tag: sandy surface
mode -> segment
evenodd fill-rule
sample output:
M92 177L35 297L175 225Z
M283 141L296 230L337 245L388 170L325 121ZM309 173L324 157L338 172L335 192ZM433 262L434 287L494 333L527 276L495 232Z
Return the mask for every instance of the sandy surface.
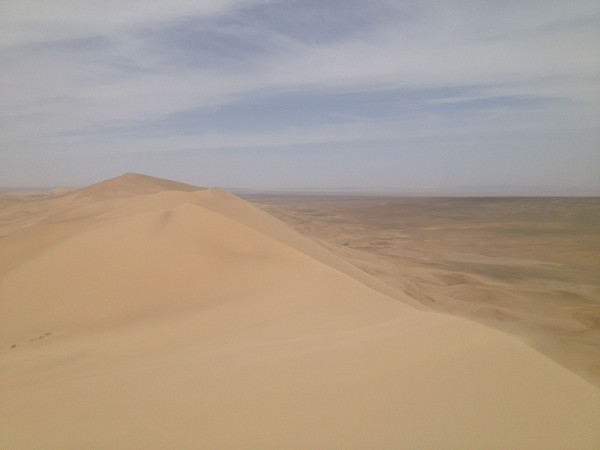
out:
M433 309L470 318L514 335L589 381L600 387L600 198L410 198L363 196L288 195L253 195L252 200L302 233L316 240L336 254L382 281Z
M267 213L220 189L200 189L169 181L129 174L80 190L59 192L46 196L2 196L0 206L0 448L282 448L596 448L600 442L600 390L513 337L468 320L433 312L307 239Z

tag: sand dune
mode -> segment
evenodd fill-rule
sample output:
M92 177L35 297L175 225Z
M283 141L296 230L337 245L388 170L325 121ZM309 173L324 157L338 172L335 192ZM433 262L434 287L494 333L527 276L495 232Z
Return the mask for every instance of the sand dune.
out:
M125 197L149 194L165 191L196 191L201 188L187 184L169 180L161 179L144 175L132 173L126 173L124 175L100 182L82 189L77 192L77 197L82 198L91 197L95 199L105 199L119 197Z
M515 336L560 364L600 388L600 200L596 198L441 198L358 195L323 195L292 193L246 193L244 197L332 252L397 290L408 294L428 308L477 321Z
M515 339L470 321L419 309L407 296L404 303L386 295L386 287L293 231L274 218L221 189L204 189L132 173L88 187L43 198L0 203L0 447L5 448L413 448L592 448L600 445L600 391Z

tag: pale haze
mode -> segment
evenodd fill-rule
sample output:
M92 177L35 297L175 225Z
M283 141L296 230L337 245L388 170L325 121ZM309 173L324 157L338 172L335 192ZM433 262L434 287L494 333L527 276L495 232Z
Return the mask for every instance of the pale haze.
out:
M204 186L267 189L348 189L437 192L600 195L600 2L592 1L473 2L469 1L169 1L62 1L44 2L20 0L0 2L0 188L83 186L127 172L138 172Z

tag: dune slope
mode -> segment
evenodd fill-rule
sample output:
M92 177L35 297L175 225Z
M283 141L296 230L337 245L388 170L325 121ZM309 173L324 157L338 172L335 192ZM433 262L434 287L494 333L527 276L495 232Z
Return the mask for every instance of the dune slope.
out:
M387 296L382 288L357 271L262 212L221 189L203 189L155 178L129 174L65 195L0 206L0 447L5 448L133 448L387 448L391 447L518 448L592 448L600 444L600 391L511 337L468 321L421 310Z

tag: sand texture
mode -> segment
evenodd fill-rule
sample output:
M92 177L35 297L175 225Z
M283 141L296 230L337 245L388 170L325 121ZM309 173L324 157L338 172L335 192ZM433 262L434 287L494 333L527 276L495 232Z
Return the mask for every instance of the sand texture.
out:
M58 191L44 196L4 195L0 200L0 448L598 448L600 444L600 390L516 338L468 320L431 311L385 283L371 277L255 206L217 188L204 189L132 173L79 190Z
M250 199L300 232L319 242L332 252L400 292L404 292L430 309L470 318L516 336L600 388L600 198L428 198L356 195L254 194Z

